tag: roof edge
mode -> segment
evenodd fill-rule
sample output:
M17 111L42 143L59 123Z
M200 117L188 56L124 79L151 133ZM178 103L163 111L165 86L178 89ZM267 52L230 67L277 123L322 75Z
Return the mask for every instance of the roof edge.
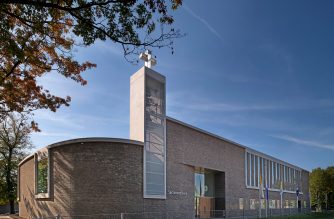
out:
M144 146L144 142L128 139L118 138L98 137L91 137L87 138L81 138L73 139L62 141L55 143L49 145L44 147L37 150L33 153L24 158L18 165L18 166L22 166L21 165L32 157L33 157L36 152L42 149L48 148L46 149L48 149L71 144L80 143L86 143L97 142L116 143L120 143L136 145L140 146Z
M143 142L129 139L117 138L99 137L90 137L88 138L80 138L67 140L59 142L46 146L48 149L60 146L62 146L75 143L82 143L99 142L120 143L130 144L144 146L144 144Z
M215 138L225 141L234 145L242 148L250 152L256 153L259 155L261 155L268 158L269 159L288 165L291 167L297 168L307 172L311 172L310 171L298 166L282 160L274 157L270 155L264 153L251 148L236 142L225 138L216 134L215 134L189 124L176 119L168 116L166 116L166 119L184 126L195 130L199 132L203 133Z
M225 138L216 134L214 134L210 132L200 128L194 126L187 123L181 121L174 118L170 117L167 116L166 118L171 121L187 127L193 129L197 131L208 135L219 139L233 144L240 147L244 149L245 149L249 148L243 145L233 141Z

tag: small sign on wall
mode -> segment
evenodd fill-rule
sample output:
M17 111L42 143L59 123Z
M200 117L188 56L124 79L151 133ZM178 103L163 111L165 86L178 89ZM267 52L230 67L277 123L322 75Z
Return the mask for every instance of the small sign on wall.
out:
M171 195L175 195L186 196L187 194L187 192L179 191L168 191L168 194Z

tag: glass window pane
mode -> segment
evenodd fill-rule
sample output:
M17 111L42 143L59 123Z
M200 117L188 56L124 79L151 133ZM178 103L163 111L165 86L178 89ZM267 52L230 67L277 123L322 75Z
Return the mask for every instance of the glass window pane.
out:
M164 190L164 186L163 184L161 185L147 183L147 184L149 187L147 189L147 193L150 195L162 195L163 193L162 191Z
M37 164L37 194L42 193L48 193L48 157L42 157L44 158L38 159Z
M145 189L144 193L147 195L165 195L165 101L165 84L155 79L146 74L145 79L145 147L145 154L144 158L145 166L145 171L144 180L145 184L144 189Z
M164 159L163 155L159 154L156 154L151 152L147 152L146 155L146 161L148 162L152 162L157 163L163 165L164 165Z
M161 164L157 163L147 162L147 172L156 173L162 173L164 170L164 166Z
M254 186L254 156L255 155L251 154L251 186Z
M164 175L162 174L153 173L147 172L146 175L147 173L146 181L147 183L153 185L151 184L159 185L163 185L164 183L163 184L164 180Z
M260 160L259 156L256 156L256 179L255 183L256 182L255 186L258 187L259 187L260 173Z
M247 167L248 165L247 172L247 185L250 186L251 185L250 181L251 175L251 170L250 172L251 168L251 160L250 162L251 158L250 160L250 155L251 154L247 153Z
M270 183L269 181L270 177L269 179L270 175L269 167L270 169L269 164L269 160L266 160L266 186L269 187L269 183Z

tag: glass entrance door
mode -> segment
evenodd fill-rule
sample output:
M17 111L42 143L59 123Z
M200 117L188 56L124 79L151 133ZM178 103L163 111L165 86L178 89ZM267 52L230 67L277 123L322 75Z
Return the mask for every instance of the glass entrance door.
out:
M195 201L194 199L195 207L195 213L196 217L205 218L221 217L225 208L225 178L223 172L215 171L201 168L196 171L194 175L195 181Z

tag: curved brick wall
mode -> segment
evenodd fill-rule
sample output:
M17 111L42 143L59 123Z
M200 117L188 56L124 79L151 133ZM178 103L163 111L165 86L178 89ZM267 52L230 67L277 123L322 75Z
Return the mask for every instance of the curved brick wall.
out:
M79 139L59 143L49 146L51 190L51 197L47 199L36 199L34 193L34 156L30 156L21 163L19 168L20 176L20 195L19 200L20 216L27 218L44 217L54 215L65 215L108 214L122 212L139 212L143 210L142 186L143 156L143 143L127 140L119 141L121 140L105 139Z

